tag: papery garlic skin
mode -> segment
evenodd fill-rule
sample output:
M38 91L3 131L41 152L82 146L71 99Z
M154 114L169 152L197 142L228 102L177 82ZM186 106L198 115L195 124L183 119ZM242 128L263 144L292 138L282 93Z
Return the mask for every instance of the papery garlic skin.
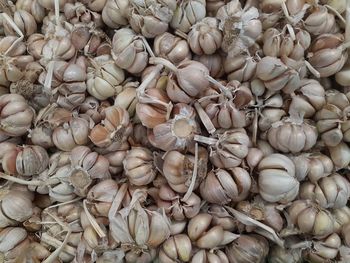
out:
M295 176L295 166L291 159L284 155L280 154L271 154L261 160L258 166L259 176L258 182L259 188L259 192L263 199L269 202L274 202L287 203L293 200L297 197L299 190L299 183Z

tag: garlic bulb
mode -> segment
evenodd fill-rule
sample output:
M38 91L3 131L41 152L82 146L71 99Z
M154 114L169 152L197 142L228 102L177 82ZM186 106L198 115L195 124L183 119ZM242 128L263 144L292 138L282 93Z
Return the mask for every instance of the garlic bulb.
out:
M325 177L331 174L334 168L334 165L332 161L328 156L318 153L314 153L310 154L304 154L297 156L291 158L295 165L296 171L296 176L298 181L302 181L306 179L313 183L315 183L320 179Z
M256 75L259 79L263 81L267 89L273 91L277 91L281 90L286 93L291 93L298 89L301 85L300 80L301 79L298 72L294 69L288 66L279 59L274 57L266 56L260 60L257 64Z
M246 133L244 129L232 129L234 130L229 130L220 135L218 135L218 139L214 146L210 146L210 153L209 157L213 165L219 168L233 168L241 164L242 160L248 155L248 147L250 143L249 138Z
M27 248L29 244L29 239L27 238L28 234L26 230L24 228L18 227L6 227L0 231L0 250L1 256L4 261L10 262L14 261L20 257L21 253L21 251L26 250L26 246Z
M191 240L197 247L207 249L212 249L218 246L222 246L226 245L230 243L237 238L237 235L232 233L228 231L223 230L222 226L214 226L210 227L211 222L212 220L212 216L206 213L200 213L193 218L189 221L187 229L188 235Z
M177 29L185 33L187 33L194 24L204 18L206 13L206 1L202 0L185 0L184 2L178 3L170 24L173 29Z
M130 4L129 0L107 0L106 3L103 8L102 13L102 19L105 24L109 27L112 28L117 29L121 26L127 25L128 23L128 16L130 12Z
M63 123L63 125L58 127L53 130L52 136L52 140L55 146L59 149L65 151L71 151L75 147L79 145L84 145L88 142L88 138L90 127L89 121L84 118L79 116L73 117L67 122Z
M132 126L129 119L129 114L125 109L115 106L105 108L103 113L104 117L103 121L95 126L91 131L89 136L91 140L96 146L101 147L109 147L110 150L116 150L123 145L124 142L126 142L127 138L132 131Z
M146 51L143 43L141 39L137 37L136 33L131 29L127 28L123 28L116 31L113 37L112 46L112 56L117 66L128 71L129 72L135 74L139 73L147 66L148 60L148 55Z
M180 234L172 236L164 242L160 251L159 252L159 260L164 263L168 263L181 260L183 262L189 262L191 258L192 246L191 242L188 236L184 234Z
M31 14L34 18L37 23L41 23L46 15L45 8L39 4L38 0L31 1L25 0L18 0L20 1L16 1L16 6L17 10L24 10Z
M304 250L303 253L303 258L312 262L323 262L333 260L338 256L340 245L341 247L341 240L337 233L333 233L327 237L322 240L313 242L313 247L309 249Z
M308 200L295 200L292 204L288 209L288 214L292 223L303 233L311 234L317 238L327 236L334 232L334 219L329 211L320 207L315 203Z
M249 48L254 45L256 41L259 37L262 32L262 22L258 19L259 15L259 10L255 7L250 7L242 9L240 2L238 0L234 0L229 2L218 10L216 17L220 22L219 28L223 31L223 38L222 49L232 55L237 55L241 53Z
M9 136L20 136L25 134L31 126L32 121L34 117L34 113L33 109L29 106L23 96L15 94L6 94L1 96L0 97L0 132L5 134Z
M224 71L224 67L223 65L224 61L224 57L219 53L215 53L211 55L208 55L204 54L199 56L194 56L194 60L199 62L206 66L208 68L210 76L211 76L214 78L219 78L223 76L225 72Z
M27 191L12 190L10 189L2 198L0 208L0 228L4 228L8 226L13 226L17 225L21 222L23 222L31 217L33 213L33 203L32 205L33 196L31 192Z
M229 81L236 80L240 82L243 82L251 80L255 75L256 73L257 63L254 58L251 57L246 55L238 55L236 56L227 56L224 61L224 69L227 74L227 77Z
M214 263L218 262L223 263L229 263L229 261L227 255L221 250L207 250L201 249L193 255L191 262L191 263L210 262Z
M258 182L259 188L259 192L263 199L269 202L276 202L287 203L295 199L298 194L299 190L299 183L295 176L295 166L291 159L284 155L280 154L271 154L261 160L258 166L259 175Z
M39 146L35 145L22 145L24 146L13 148L15 149L10 150L3 155L2 160L2 167L6 173L11 174L17 174L25 176L31 176L39 174L45 170L49 164L49 157L47 151L43 148Z
M120 84L125 80L124 71L117 66L109 55L104 55L93 58L92 67L88 67L87 82L87 89L90 94L96 98L100 100L104 100L110 97L114 96L118 94L122 91L122 87Z
M151 151L146 148L140 147L134 147L127 153L123 162L125 174L129 180L131 184L139 186L146 185L152 182L156 178L156 173L153 161L153 156Z
M90 147L84 146L76 146L71 152L70 158L72 167L73 168L69 176L69 180L70 184L74 187L76 193L81 196L86 196L88 189L93 182L94 179L104 179L109 178L109 163L107 159L103 156L91 151Z
M224 249L230 262L235 263L248 263L253 262L262 263L269 252L269 248L267 240L263 237L255 234L248 235L241 235Z
M319 5L306 17L304 23L306 30L313 34L314 35L319 35L328 33L329 34L333 34L338 32L339 28L335 20L335 16L324 6Z
M115 212L110 210L108 218L109 220L109 227L113 238L123 244L133 244L136 249L138 246L146 248L146 250L157 247L170 237L170 224L169 220L165 215L155 211L151 211L144 209L141 205L139 199L145 194L139 189L133 193L133 198L129 206L120 210Z
M106 157L109 162L109 170L111 174L112 175L116 175L123 171L124 167L123 166L123 162L127 153L130 148L130 146L126 141L120 148L115 151L109 152L103 155Z
M206 177L203 181L200 186L200 192L203 199L211 203L220 204L226 204L232 201L237 202L245 199L248 195L252 184L251 179L249 173L240 167L228 169L226 170L220 169L209 172Z
M309 58L308 60L313 67L319 72L321 77L328 77L340 71L344 65L348 57L348 54L342 45L344 42L344 36L339 34L322 34L314 40L309 50L308 56Z
M194 108L186 104L182 103L177 103L174 107L172 111L172 118L166 122L156 125L153 130L149 131L148 138L152 145L157 148L161 149L165 151L174 150L181 150L186 149L194 143L193 139L195 135L200 133L200 128L198 123L195 118L196 114Z
M282 152L286 153L290 152L295 153L308 150L312 148L316 143L318 135L317 130L310 122L304 121L300 124L299 124L287 119L284 119L280 122L274 123L267 133L267 137L270 144L276 149Z
M195 54L200 55L205 54L209 55L214 54L216 50L220 48L222 41L222 36L221 32L218 27L218 20L215 18L206 17L191 27L191 31L188 34L187 40L191 49Z
M164 156L163 173L170 187L174 190L179 193L186 193L191 183L194 184L194 190L198 187L200 180L206 176L207 170L208 154L205 149L200 147L198 150L197 171L197 177L195 181L196 182L192 182L193 178L194 168L196 161L196 157L191 154L183 154L177 151L170 151Z
M334 218L334 231L338 233L341 229L341 228L349 223L350 223L350 208L346 206L344 206L344 207L332 210L332 215Z
M321 178L317 183L305 182L301 184L300 189L299 195L301 199L307 199L312 201L318 204L324 208L340 208L345 206L350 196L350 184L345 178L340 175L335 173L327 177Z
M37 32L37 25L35 19L32 14L24 10L16 10L13 14L13 21L16 25L26 37L27 37ZM7 35L16 35L16 33L12 27L13 26L9 24L7 20L5 20L3 24L5 33Z
M163 184L158 188L160 189L154 188L149 189L149 193L155 200L158 207L164 208L168 215L173 219L177 221L181 221L187 218L192 218L197 215L200 211L201 199L195 193L191 193L188 198L182 198L173 190L167 184Z
M154 54L157 56L167 59L176 65L180 63L186 59L191 59L191 54L189 46L187 42L183 39L174 35L168 32L164 32L164 33L157 36L154 40L153 49L154 47Z
M173 15L176 8L176 0L169 0L165 2L156 0L156 1L149 0L139 1L134 0L130 0L131 7L131 13L129 17L129 23L133 30L137 33L141 33L144 37L149 38L153 38L167 31L169 22L172 20Z
M343 140L347 143L350 139L350 133L348 132L348 128L350 123L348 120L344 119L347 114L348 108L350 101L348 95L332 89L326 91L326 104L316 113L315 118L317 122L317 126L318 130L321 134L321 138L327 146L336 146Z

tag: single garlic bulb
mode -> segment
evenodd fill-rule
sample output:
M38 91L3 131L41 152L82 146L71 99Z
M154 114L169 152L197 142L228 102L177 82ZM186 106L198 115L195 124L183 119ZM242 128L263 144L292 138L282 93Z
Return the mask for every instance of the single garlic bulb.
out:
M116 150L121 147L128 137L132 131L132 125L130 121L128 112L125 109L115 106L105 108L103 113L105 117L101 124L97 124L91 131L89 136L91 140L96 146L101 147L109 147L110 150Z
M347 118L348 110L350 105L349 94L342 93L337 90L332 89L326 91L326 104L316 113L315 118L318 131L320 132L322 141L328 146L337 146L341 141L350 142L350 121L345 118Z
M189 262L191 258L192 246L191 241L187 235L183 234L180 234L172 236L163 243L161 248L159 252L159 260L164 263L170 263L175 261L188 262Z
M31 217L33 213L33 206L32 202L33 198L33 193L28 191L16 190L12 190L10 189L2 198L0 206L1 207L0 212L0 228L4 228L8 226L13 226L17 225L21 222L23 222Z
M172 190L170 186L165 183L160 186L159 189L155 188L149 189L149 194L155 199L156 203L159 208L164 208L169 217L177 221L181 221L187 218L192 218L198 214L200 210L201 200L199 196L192 192L186 199L181 197L173 190Z
M342 46L344 42L344 36L340 34L322 34L315 39L310 48L308 55L309 59L308 60L311 65L319 72L321 77L329 77L335 74L341 70L347 60L348 56L346 49Z
M229 231L225 231L221 226L210 226L213 217L209 214L205 213L200 213L193 218L189 221L187 229L188 235L191 240L197 247L207 249L212 249L218 246L222 246L226 245L230 243L237 238L237 235Z
M129 143L125 142L120 148L114 151L110 152L108 150L108 153L104 154L104 158L105 156L109 162L109 170L111 174L112 175L116 175L120 173L124 170L123 163L124 160L130 147Z
M332 210L332 215L334 218L334 228L335 232L339 233L339 232L343 226L348 225L346 224L350 223L350 208L346 206L344 206L344 207Z
M222 34L218 27L219 22L216 18L206 17L192 26L191 30L188 34L187 40L191 49L195 54L200 55L205 54L209 55L214 54L216 50L217 50L221 47L222 39Z
M250 144L250 140L244 129L232 129L234 130L229 130L220 135L218 135L218 139L214 146L210 146L210 154L209 156L212 163L215 167L222 168L232 168L237 166L241 164L242 160L248 155L248 148Z
M108 213L114 199L119 189L117 182L111 179L106 179L94 185L89 191L86 197L89 202L89 204L91 208L91 213L95 215L96 216L101 216L108 217Z
M243 83L247 81L252 80L256 73L257 63L254 58L251 57L246 55L238 55L236 56L227 56L224 61L224 69L227 75L227 77L229 81L234 80L236 80Z
M153 161L153 156L151 151L146 148L140 147L134 147L127 153L123 162L125 174L128 179L129 179L130 183L139 186L146 185L150 183L154 180L156 176L156 172Z
M25 134L31 126L32 121L34 117L34 110L30 107L26 101L23 96L15 94L6 94L1 96L0 97L0 132L5 134L9 136L20 136Z
M13 21L18 28L20 29L23 34L27 37L37 32L37 25L35 19L32 14L24 10L16 10L13 14ZM3 24L5 33L7 35L16 35L18 34L16 32L6 19Z
M187 42L183 39L168 32L164 32L163 34L159 35L154 39L154 43L153 46L155 55L163 58L168 59L168 60L176 65L185 60L186 59L191 59L191 54L189 46Z
M301 85L300 89L295 92L297 95L292 97L291 103L289 107L289 111L292 109L301 114L306 118L312 118L316 112L322 109L326 102L326 96L324 87L316 80L310 79L301 79Z
M86 196L88 189L93 182L93 180L100 179L105 179L110 177L109 170L109 162L105 157L94 152L87 146L78 146L72 149L70 157L72 169L69 176L69 182L74 188L76 194L82 196Z
M299 190L299 183L295 176L295 166L291 159L284 155L280 154L271 154L261 160L258 166L259 175L258 182L259 188L259 192L263 199L269 202L274 202L287 203L293 200L297 197Z
M148 55L145 49L143 41L139 38L133 30L128 28L123 28L116 31L113 37L112 44L112 56L117 66L128 71L129 72L135 74L140 73L144 70L147 65L148 61Z
M306 17L304 21L305 29L314 35L329 34L333 34L338 32L339 28L336 22L334 14L330 13L326 6L318 5L317 7L313 9L311 13Z
M209 172L206 177L202 182L200 186L200 192L203 199L211 203L218 204L226 204L232 201L237 202L245 199L249 194L252 182L249 173L240 167L239 167L229 169L225 170L221 169L214 170Z
M49 164L49 156L46 150L40 146L34 145L22 145L24 146L13 148L12 150L8 150L2 157L2 167L5 172L9 174L17 174L25 176L31 176L39 174L45 170ZM3 143L0 144L2 146Z
M109 27L112 28L117 29L122 26L124 26L128 24L128 17L130 13L130 8L131 8L129 0L107 0L107 1L103 8L102 13L102 19L105 24Z
M345 206L350 196L350 184L345 178L338 174L335 173L327 177L321 178L317 183L305 182L301 184L300 188L299 195L301 199L307 199L312 201L318 204L324 208L340 208Z
M185 33L187 33L191 28L197 22L201 20L205 17L206 13L206 1L202 0L185 0L184 2L178 3L170 24L173 29L177 29Z
M288 209L288 214L292 223L303 233L312 235L316 238L327 236L334 232L334 219L331 213L327 210L322 208L309 200L295 200L292 204Z
M220 53L216 52L215 54L209 55L204 54L199 56L194 56L194 60L199 62L206 66L208 68L210 76L212 76L214 78L219 78L223 76L225 72L224 73L224 68L223 64L224 62L224 58Z
M52 136L52 140L55 146L59 149L65 151L71 151L75 147L79 145L85 145L88 141L88 137L90 129L90 124L88 120L82 116L74 116L67 122L63 123L63 125L58 127L53 130Z
M7 262L12 262L16 260L20 257L30 244L27 231L24 228L20 227L5 227L7 228L3 228L0 232L0 249L1 247L0 253L2 260L3 260Z
M275 57L266 56L260 60L257 64L256 75L259 79L263 81L267 89L273 91L277 91L281 90L288 94L293 92L301 86L299 73L294 69L290 67L285 64L279 59Z
M195 135L200 133L200 128L198 123L195 118L196 118L196 113L194 109L190 106L186 104L182 103L177 103L174 107L172 111L172 118L166 122L156 125L153 129L149 131L148 138L152 145L157 148L161 149L165 151L174 150L181 150L186 149L194 143L193 139Z
M168 29L169 23L172 19L175 10L177 5L175 0L169 0L165 2L157 0L156 1L150 0L139 1L135 0L130 0L131 7L131 13L129 17L129 23L133 30L137 33L141 33L144 37L149 38L153 38L167 31Z
M196 160L194 155L189 153L185 155L178 151L170 151L165 155L164 160L163 169L163 173L170 187L175 191L179 193L186 193L191 183L194 184L193 190L197 188L199 184L199 181L203 179L207 175L207 170L208 154L205 148L199 147L198 151L197 170L197 174L195 182L192 182L193 179L194 167Z
M124 71L117 66L109 55L104 55L93 58L92 67L88 67L87 82L87 89L90 94L96 98L100 100L105 100L110 97L114 96L118 94L122 91L122 86L120 85L125 79Z
M201 249L194 254L191 260L191 263L211 262L229 263L229 260L226 254L221 250L209 250Z
M306 151L312 148L316 143L318 135L317 129L307 120L305 120L300 124L294 122L287 118L288 119L284 118L281 122L273 123L267 134L268 140L272 147L282 152L287 153L289 152L296 153L303 151Z
M307 249L303 251L303 258L311 262L324 262L334 260L338 257L339 250L342 244L341 239L338 234L334 233L319 241L314 241L313 244L312 248Z
M230 262L237 263L248 263L253 262L260 263L264 262L265 258L268 254L269 250L269 246L267 241L264 237L253 234L248 235L241 235L224 249Z
M27 0L18 0L20 1L16 1L16 6L17 10L24 10L31 14L34 18L37 23L41 23L46 15L46 12L44 7L40 5L38 0L31 1Z
M298 181L302 181L306 179L313 183L315 183L320 179L325 177L329 175L333 172L334 165L331 159L327 156L320 153L314 153L310 154L304 154L297 156L290 157L295 164L296 172L296 176Z

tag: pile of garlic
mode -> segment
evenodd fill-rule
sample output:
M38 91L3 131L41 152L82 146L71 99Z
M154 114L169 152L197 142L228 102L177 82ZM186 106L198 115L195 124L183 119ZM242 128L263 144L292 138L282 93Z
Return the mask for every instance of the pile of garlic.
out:
M156 263L297 263L350 262L350 117L350 0L175 0L0 0L0 262Z

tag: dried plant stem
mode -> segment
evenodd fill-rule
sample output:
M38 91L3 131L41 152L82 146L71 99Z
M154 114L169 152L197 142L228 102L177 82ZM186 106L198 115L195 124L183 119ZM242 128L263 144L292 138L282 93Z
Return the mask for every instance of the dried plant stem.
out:
M208 81L218 87L223 94L229 99L233 99L233 96L229 89L223 85L215 79L210 76L211 75L207 75L205 76L208 80Z
M55 16L56 26L58 26L60 22L59 19L59 0L54 0L54 6Z
M182 201L187 201L190 196L192 193L196 182L198 170L198 143L196 143L195 146L195 160L191 182L188 189L186 193L182 199Z
M219 141L216 139L207 137L199 135L195 135L194 138L195 141L203 143L209 145L214 145Z
M296 36L293 28L290 24L287 24L286 26L289 33L293 41L297 40L296 39Z
M152 64L159 64L164 66L175 73L177 72L177 67L169 61L163 58L157 57L152 57L149 59L149 63Z
M96 232L99 236L101 238L107 237L106 236L105 232L104 232L96 221L96 220L91 214L88 209L86 205L86 199L84 199L83 202L83 208L86 215L90 223Z
M110 219L115 217L115 215L118 211L119 210L126 193L128 187L126 183L124 183L119 189L113 201L108 214L108 218Z
M147 40L144 36L141 35L139 36L143 42L144 45L147 51L151 57L155 57L155 55Z
M55 61L50 61L48 64L48 68L44 83L44 87L43 88L45 93L50 95L52 93L51 86L53 74L54 66Z
M195 101L194 106L202 122L209 134L213 134L216 130L216 129L213 124L211 120L207 114L203 109L199 103Z
M306 66L309 70L316 78L320 78L321 77L319 72L306 60L304 60L304 62Z
M61 206L68 204L74 203L83 199L83 197L79 197L77 198L76 198L72 200L67 201L62 203L57 203L59 204L52 205L46 208L49 209L50 209Z
M150 72L142 82L137 89L137 91L138 97L142 97L145 93L145 91L147 87L153 80L160 72L163 68L163 65L156 65L154 69Z
M24 34L22 32L15 23L9 15L5 13L2 13L3 18L7 21L16 32L19 36L19 38L15 40L12 44L7 50L4 54L5 55L7 55L12 49L16 47L17 43L18 43L23 40L24 36Z
M347 1L346 14L346 20L345 37L345 42L350 42L350 2L349 0Z
M50 178L50 179L46 181L36 180L29 181L19 178L2 173L0 173L0 178L16 183L24 185L37 186L45 186L57 184L60 182L59 179L55 178Z
M329 5L324 5L324 6L335 14L344 25L347 25L347 22L341 14L335 9L331 6ZM349 1L348 2L349 4Z
M56 249L48 258L43 261L43 263L53 263L62 251L68 242L68 240L71 234L71 229L63 222L56 216L47 211L45 212L52 217L63 229L65 231L67 231L67 233L63 242L59 242L61 243ZM45 232L43 235L46 234Z

